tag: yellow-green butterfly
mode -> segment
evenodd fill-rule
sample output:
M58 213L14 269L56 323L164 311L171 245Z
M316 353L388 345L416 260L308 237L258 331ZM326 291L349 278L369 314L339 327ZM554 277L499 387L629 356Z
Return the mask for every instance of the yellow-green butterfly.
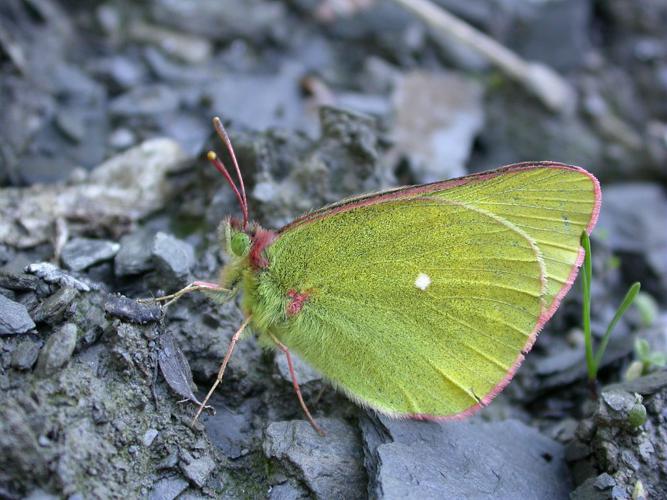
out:
M208 157L226 179L238 199L243 220L227 219L222 224L223 244L230 260L221 273L220 284L197 282L172 295L160 299L174 300L187 291L202 290L213 292L241 291L245 320L232 339L216 382L207 395L204 405L221 379L236 342L248 325L256 332L262 345L277 347L286 354L298 400L313 427L321 432L303 402L289 353L295 352L357 403L391 416L435 420L464 417L487 405L510 381L544 324L554 313L576 276L584 255L579 239L583 229L590 233L598 218L602 194L596 177L581 168L553 162L522 163L457 179L353 197L310 213L274 232L248 221L248 208L243 181L231 144L219 118L213 121L233 160L238 186L213 151Z

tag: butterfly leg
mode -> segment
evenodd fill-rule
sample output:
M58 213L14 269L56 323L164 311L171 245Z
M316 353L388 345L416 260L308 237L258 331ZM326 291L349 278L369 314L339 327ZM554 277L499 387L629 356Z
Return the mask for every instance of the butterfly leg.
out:
M322 436L326 436L324 432L321 428L315 421L305 403L297 380L290 352L288 348L276 338L273 334L269 333L270 336L279 349L286 355L288 366L294 389L302 409L313 429Z
M150 299L139 299L139 303L165 302L163 306L167 307L184 295L191 292L203 290L213 292L224 292L229 291L215 283L200 281L196 281L191 283L182 289L172 294Z
M194 424L206 406L208 401L217 387L223 379L224 373L235 346L249 322L252 316L248 316L241 325L232 337L226 353L218 373L216 380L203 401L199 406L197 411L191 422Z

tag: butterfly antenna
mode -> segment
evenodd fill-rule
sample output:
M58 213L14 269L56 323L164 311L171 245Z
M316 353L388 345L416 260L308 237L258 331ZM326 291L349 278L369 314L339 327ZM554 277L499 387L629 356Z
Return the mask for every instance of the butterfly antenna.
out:
M243 228L246 229L248 222L248 207L246 194L243 179L236 157L231 141L219 117L213 117L213 124L218 135L225 145L234 165L240 189L238 189L241 199L241 206L243 213Z
M242 196L225 166L214 151L209 151L207 154L207 158L219 172L223 175L235 194L241 208L243 215L243 228L247 227L247 218L248 216L247 207Z

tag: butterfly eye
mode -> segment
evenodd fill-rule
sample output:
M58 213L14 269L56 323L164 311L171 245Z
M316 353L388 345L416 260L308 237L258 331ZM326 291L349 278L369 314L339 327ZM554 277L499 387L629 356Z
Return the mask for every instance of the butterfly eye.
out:
M231 236L231 247L232 253L236 256L241 257L246 256L248 252L251 244L250 237L245 233L241 232L237 232Z

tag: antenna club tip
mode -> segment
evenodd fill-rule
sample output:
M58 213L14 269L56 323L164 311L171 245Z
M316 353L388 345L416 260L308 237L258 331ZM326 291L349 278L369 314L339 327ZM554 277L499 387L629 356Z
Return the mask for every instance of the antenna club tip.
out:
M211 161L215 161L217 158L217 154L213 151L208 151L207 155L206 155L208 160Z

